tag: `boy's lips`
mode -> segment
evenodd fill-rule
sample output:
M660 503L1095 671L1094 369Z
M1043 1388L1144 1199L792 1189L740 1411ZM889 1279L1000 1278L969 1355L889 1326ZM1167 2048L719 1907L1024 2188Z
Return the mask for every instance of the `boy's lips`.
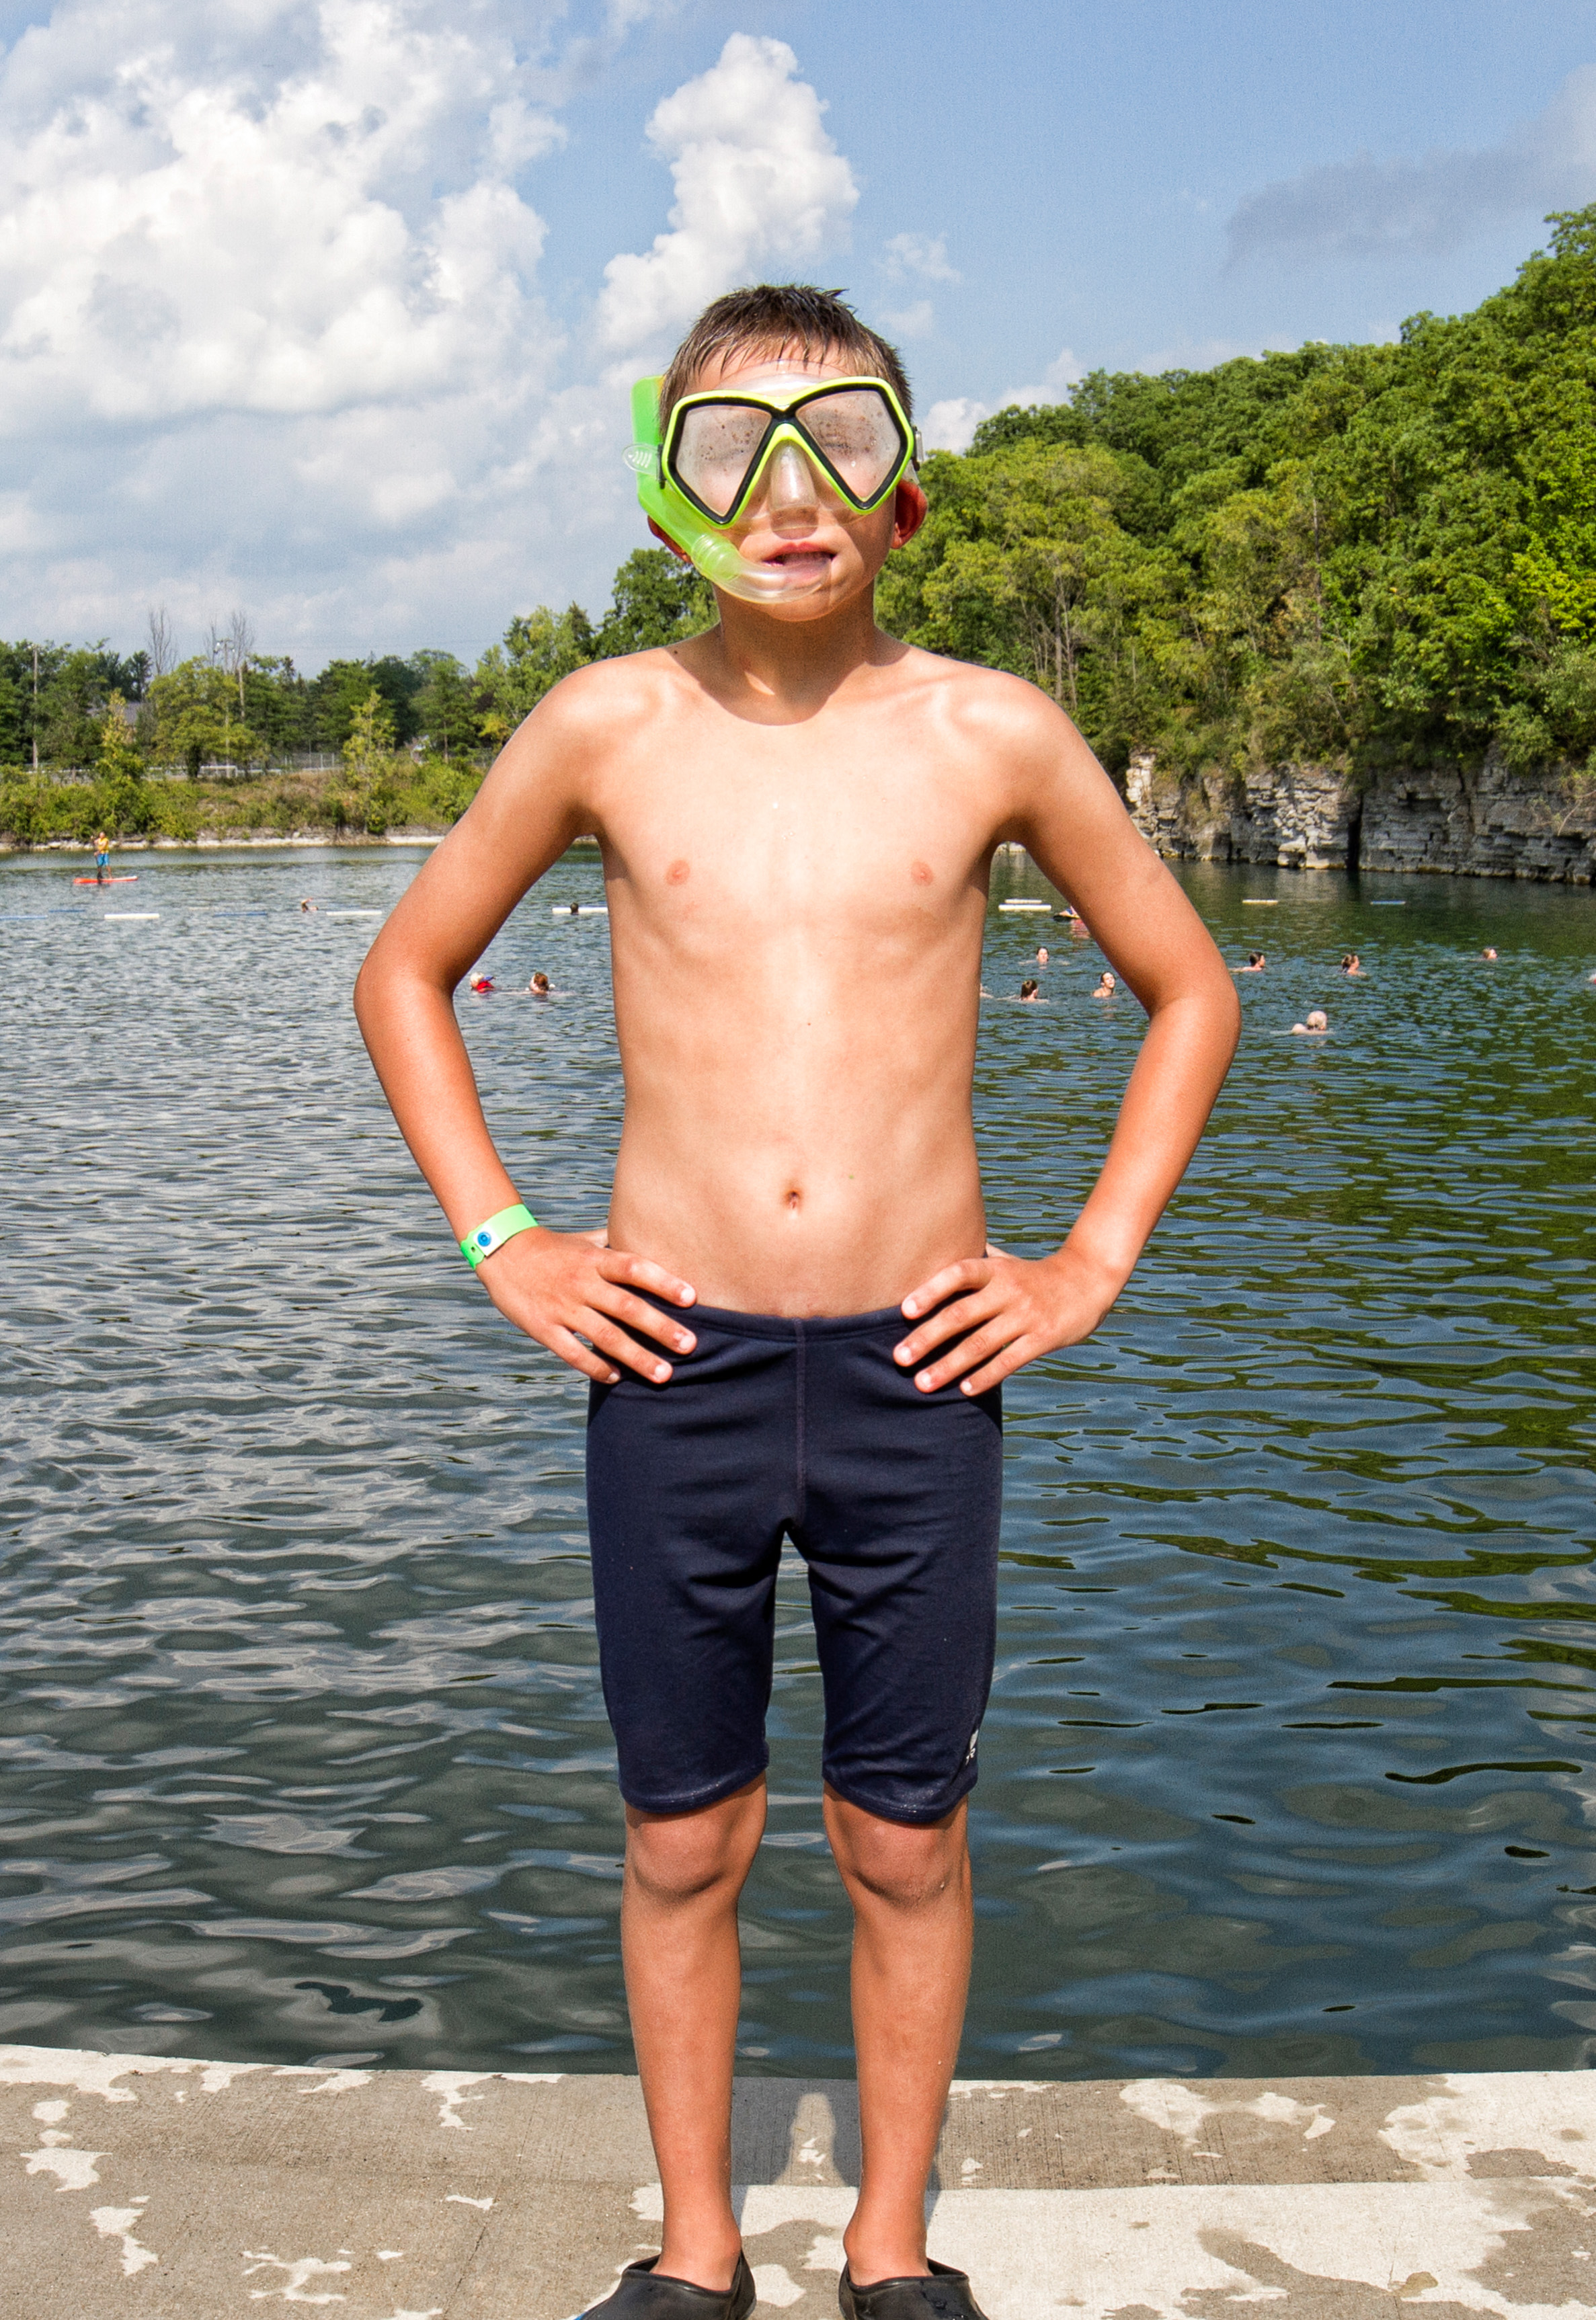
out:
M832 551L818 545L800 544L779 549L763 560L795 576L812 577L826 572L834 559Z

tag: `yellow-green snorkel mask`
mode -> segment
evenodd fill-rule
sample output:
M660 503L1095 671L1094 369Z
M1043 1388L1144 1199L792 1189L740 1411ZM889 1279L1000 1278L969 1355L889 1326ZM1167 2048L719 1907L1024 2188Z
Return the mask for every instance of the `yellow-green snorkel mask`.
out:
M633 444L626 454L644 511L714 586L746 601L766 603L811 594L826 585L824 574L790 576L779 563L756 562L743 556L730 536L761 491L823 499L833 517L850 522L881 506L921 454L920 440L889 381L863 376L690 394L677 402L661 435L658 376L642 379L632 389Z

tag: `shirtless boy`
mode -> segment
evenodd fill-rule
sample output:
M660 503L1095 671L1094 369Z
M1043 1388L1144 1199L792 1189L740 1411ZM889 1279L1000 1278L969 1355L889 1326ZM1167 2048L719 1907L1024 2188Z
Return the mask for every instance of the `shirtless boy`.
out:
M369 1049L410 1148L504 1318L590 1380L589 1505L599 1649L628 1818L621 1930L631 2027L664 2193L664 2247L595 2308L612 2320L743 2320L756 2300L730 2198L730 2113L740 1981L736 1908L763 1831L774 1586L784 1534L807 1559L825 1690L824 1824L855 1917L852 1989L864 2161L839 2297L857 2320L978 2315L968 2280L927 2261L923 2198L959 2042L972 1945L966 1812L993 1658L1002 1381L1027 1363L1086 1338L1114 1303L1191 1155L1235 1047L1238 1004L1220 955L1067 718L1027 682L903 647L875 626L874 579L924 517L898 358L830 293L765 286L717 300L687 339L659 398L710 397L685 476L738 554L719 563L688 523L683 536L712 576L754 575L717 588L721 625L685 643L585 667L558 684L507 743L476 802L396 907L361 971L356 1005ZM1014 839L1074 898L1149 1020L1102 1174L1060 1248L1033 1263L988 1246L970 1111L989 864ZM603 847L626 1110L606 1228L530 1226L488 1134L451 995L512 908L576 838ZM890 438L887 469L849 467L861 410ZM692 406L667 432L657 475L682 452ZM812 392L846 378L856 402L831 409ZM557 1208L558 1185L519 1188Z

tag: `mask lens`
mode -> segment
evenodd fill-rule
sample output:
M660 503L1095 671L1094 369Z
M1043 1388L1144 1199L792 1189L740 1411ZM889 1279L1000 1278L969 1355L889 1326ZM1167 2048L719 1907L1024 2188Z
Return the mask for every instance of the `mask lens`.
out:
M893 412L884 397L875 388L850 388L806 400L795 415L857 500L868 503L883 490L901 461L907 446Z
M670 462L677 479L717 521L728 519L770 422L768 412L748 404L712 403L693 405L685 412Z

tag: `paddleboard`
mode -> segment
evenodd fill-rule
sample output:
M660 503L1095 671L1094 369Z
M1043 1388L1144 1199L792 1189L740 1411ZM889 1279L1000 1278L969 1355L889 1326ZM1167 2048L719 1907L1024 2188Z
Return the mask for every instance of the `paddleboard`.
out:
M1027 899L1012 899L1001 902L999 908L1001 912L1030 912L1037 911L1051 914L1053 906L1046 901Z
M579 905L574 914L569 904L550 906L551 915L558 918L567 918L573 914L579 916L609 915L607 905Z
M153 912L129 912L104 913L106 921L152 920L159 920L160 914Z
M383 914L377 910L356 909L346 909L324 911L315 914L332 919L345 920L379 917Z
M1243 901L1244 906L1265 907L1278 907L1279 898L1272 897L1244 897Z
M137 883L139 874L122 874L100 878L93 876L75 876L72 883L77 886L110 885L124 883Z

